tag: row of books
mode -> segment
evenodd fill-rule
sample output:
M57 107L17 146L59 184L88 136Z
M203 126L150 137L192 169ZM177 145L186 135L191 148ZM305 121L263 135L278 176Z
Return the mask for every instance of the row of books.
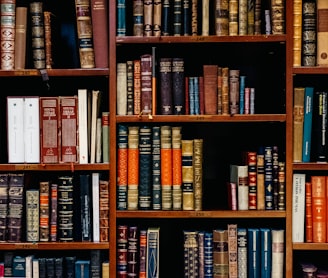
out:
M16 6L16 1L11 0L3 3L4 7L1 12L1 17L3 20L1 26L1 31L3 35L1 38L1 52L3 53L1 61L1 69L5 70L24 69L26 68L27 57L33 57L33 67L36 69L51 69L58 62L53 54L54 48L54 44L57 44L60 34L57 34L61 28L58 24L56 16L42 1L33 1L27 6ZM107 7L104 1L86 1L75 1L75 10L72 11L74 22L73 34L75 39L76 51L81 68L93 68L97 67L104 68L108 67L108 40ZM56 45L57 51L61 51ZM26 52L31 51L31 54Z
M162 57L158 59L158 69L156 69L156 57L152 54L144 54L138 59L117 63L117 115L144 115L151 114L172 115L199 115L208 114L210 115L255 114L255 88L247 85L247 76L241 75L239 69L233 69L217 65L205 64L202 67L202 76L185 76L184 59L179 57ZM158 84L153 85L154 70Z
M293 242L324 243L328 242L328 222L327 218L328 212L328 203L327 199L328 191L328 177L324 175L308 175L304 173L293 173L293 194L292 192L293 207L292 216L293 224L292 228Z
M213 35L223 36L226 35L247 35L270 34L283 34L285 31L285 1L260 1L256 0L250 1L245 0L233 1L213 1L207 0L203 1L191 0L184 1L154 0L136 0L131 3L124 0L117 1L117 36L124 36L131 33L135 36L177 36L200 35L204 36ZM127 25L131 23L131 27Z
M117 209L122 210L202 210L202 202L203 174L202 170L203 156L203 139L182 139L182 127L165 125L159 126L148 126L122 125L118 125L117 166Z
M159 277L159 270L160 262L159 257L160 249L159 251L160 239L160 227L155 227L141 228L137 226L131 226L123 224L117 226L117 277L121 278L126 277Z
M100 250L91 250L86 258L80 258L76 256L48 257L39 257L34 254L24 256L15 254L15 252L10 251L4 252L2 260L0 263L0 277L16 277L35 278L58 277L64 277L81 278L92 277L96 278L109 277L109 261L103 258Z
M232 210L285 210L286 206L285 197L286 185L285 176L285 162L279 160L280 155L277 146L262 146L256 151L246 151L244 157L244 164L240 165L232 164L230 166L230 179L228 183L229 207Z
M8 163L55 163L70 162L83 164L92 163L109 162L109 151L108 147L109 141L109 113L100 110L101 95L101 91L95 90L79 89L76 95L70 96L8 96L7 101Z
M101 178L100 173L82 174L78 174L74 176L59 176L52 181L46 180L39 181L37 187L28 184L28 178L23 174L17 174L1 174L0 192L0 242L19 242L23 241L30 242L83 241L104 242L109 240L109 182Z

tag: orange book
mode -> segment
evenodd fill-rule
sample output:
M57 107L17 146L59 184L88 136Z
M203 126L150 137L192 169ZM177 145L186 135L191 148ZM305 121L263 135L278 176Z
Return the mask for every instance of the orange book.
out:
M311 176L312 190L312 205L313 227L313 243L326 243L326 231L327 227L326 218L327 213L326 202L326 187L328 183L326 177L326 176Z
M312 220L313 222L312 215L312 186L311 182L306 182L305 185L305 226L306 224L305 231L305 239L307 243L313 242L313 231Z
M176 127L172 127L172 198L173 196L172 202L173 210L181 210L182 206L182 160L181 137L181 128L182 127L178 126Z
M172 210L172 130L170 126L161 126L161 147L160 151L161 161L161 177L162 199L162 210Z

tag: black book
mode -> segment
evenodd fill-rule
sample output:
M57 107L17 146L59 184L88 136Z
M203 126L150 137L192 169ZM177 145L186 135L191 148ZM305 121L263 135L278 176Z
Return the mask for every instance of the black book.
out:
M191 0L183 0L182 15L183 26L183 31L182 31L184 36L187 36L191 35Z
M185 99L184 80L185 82L184 73L184 62L183 58L173 58L172 61L172 83L173 105L173 114L176 115L183 115L185 112Z
M170 23L171 21L170 17L171 9L170 4L170 0L163 0L162 5L162 36L167 36L171 35Z
M80 177L80 193L81 215L81 222L82 236L81 240L84 241L91 241L92 238L91 233L91 200L90 196L91 192L91 186L90 175L88 174L81 174Z
M160 58L159 74L160 80L160 113L163 115L169 115L173 114L173 110L172 89L172 58Z
M76 257L74 256L67 256L69 257L65 257L64 264L64 269L65 277L68 278L75 278L75 265Z
M47 278L47 265L46 258L39 258L39 278Z
M173 35L176 36L181 36L182 34L182 1L180 0L173 0Z
M53 257L49 258L46 258L46 267L47 277L50 278L55 278L55 258L51 258Z
M58 257L56 258L55 259L55 278L60 278L64 277L63 262L63 257Z
M9 188L8 181L8 174L0 174L0 242L5 242L7 238L6 239L7 224L7 220L8 202L8 186Z
M90 270L91 278L101 278L102 276L101 270L102 266L101 251L102 250L91 250L90 253Z
M317 20L317 15L316 0L303 0L302 3L302 66L316 66L316 50Z

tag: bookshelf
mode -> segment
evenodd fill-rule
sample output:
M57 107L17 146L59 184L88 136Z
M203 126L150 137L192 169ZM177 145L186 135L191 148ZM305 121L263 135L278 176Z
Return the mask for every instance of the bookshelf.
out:
M174 277L183 277L183 230L200 230L211 231L217 228L223 228L232 223L248 228L259 227L267 227L285 230L284 265L283 269L284 277L293 277L293 247L291 243L291 225L292 147L291 143L292 111L292 53L292 6L286 4L285 11L285 34L263 35L216 36L212 26L210 26L210 36L202 36L200 29L197 36L133 36L132 5L126 3L126 34L117 35L117 13L117 2L110 2L110 43L111 57L116 57L110 60L110 108L112 112L110 121L111 129L111 170L110 177L112 201L110 205L111 213L110 217L111 227L110 239L112 246L116 246L118 235L117 227L121 225L136 226L141 228L159 226L160 230L160 276L169 277L173 275L170 269L176 269ZM215 64L241 70L249 84L253 84L256 90L255 114L213 115L160 115L158 107L153 115L116 115L117 91L116 69L117 63L123 63L129 60L138 59L141 55L152 52L154 46L156 50L156 58L167 57L183 57L186 76L198 76L202 74L202 65L207 64ZM118 209L117 175L119 160L117 150L119 126L161 126L166 125L182 127L182 138L200 138L204 139L203 166L204 179L203 184L203 209L199 211L171 210L126 210ZM226 185L229 173L229 164L241 163L241 155L243 151L254 149L261 145L277 145L279 149L279 159L286 162L285 183L286 181L285 210L257 210L233 211L228 209ZM110 247L110 260L112 264L110 276L117 277L116 268L118 261L118 249ZM157 98L158 105L161 101ZM271 69L275 69L273 75Z
M109 180L110 165L108 162L80 164L76 161L71 163L60 162L54 163L8 163L7 124L6 125L7 114L6 99L10 96L49 96L53 97L78 95L78 89L99 90L103 92L100 106L102 111L109 111L109 72L108 63L103 63L104 66L84 69L79 66L78 51L75 39L76 35L76 20L74 2L59 1L55 3L48 1L42 1L44 9L52 13L52 24L51 28L52 34L52 67L45 70L45 74L33 66L31 45L30 14L27 14L26 44L25 65L24 69L0 69L0 75L1 83L4 88L0 98L1 106L1 118L0 129L2 134L1 143L0 170L1 174L24 174L24 199L22 231L21 241L13 242L5 241L1 243L1 252L0 261L3 262L6 254L12 253L16 256L24 256L32 255L36 258L44 258L74 256L79 259L91 260L91 255L95 250L99 250L101 255L99 262L109 261L109 241L82 241L76 233L72 241L67 242L59 240L42 242L26 242L25 189L39 189L39 182L46 181L56 182L60 176L74 176L74 182L78 181L80 174L100 173L100 179ZM16 6L26 6L29 10L28 1L17 1ZM74 221L76 232L80 229L77 222L80 215L76 214ZM76 183L74 190L77 194L79 184ZM78 205L79 199L74 199ZM64 278L67 273L62 273Z

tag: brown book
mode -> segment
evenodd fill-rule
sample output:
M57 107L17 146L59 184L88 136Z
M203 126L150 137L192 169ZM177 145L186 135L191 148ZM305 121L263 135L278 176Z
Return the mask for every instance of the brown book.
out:
M193 173L194 175L194 196L195 210L200 212L203 208L203 139L194 139L194 147L193 154L194 152L193 161L193 165L194 169Z
M14 0L1 0L1 22L0 26L1 32L1 70L13 70L15 65L14 66L15 55L14 51L15 47L15 31L16 1Z
M58 163L60 156L60 125L59 121L60 117L59 98L57 97L50 97L40 96L40 115L41 153L41 163Z
M328 16L328 2L324 0L318 0L317 3L317 65L320 66L327 66L328 64L328 25L326 24Z
M40 181L39 186L40 209L40 213L39 217L40 217L39 221L40 231L40 241L49 241L50 228L49 223L49 203L50 185L49 181Z
M276 35L279 34L284 34L285 32L285 0L271 0L271 18L272 34Z
M202 0L202 32L202 36L208 36L209 34L209 0Z
M27 18L27 14L28 10L27 7L17 7L16 10L16 16L15 37L15 69L25 69L26 61L26 42L27 44L26 38Z
M153 110L152 103L152 55L150 54L144 54L145 55L142 55L140 61L141 59L141 113L145 115L153 114L152 113L152 108Z
M153 0L144 0L144 36L152 36L153 34Z
M326 218L327 216L326 199L326 195L327 183L326 176L311 176L312 192L312 206L313 228L313 243L325 243L327 238L326 232L327 228Z
M94 52L95 68L108 68L109 59L108 54L109 54L108 45L109 42L108 37L108 14L107 1L103 0L90 0L91 6L92 30L93 40Z
M51 69L53 64L52 55L52 39L51 16L52 16L51 12L47 11L44 11L44 29L45 35L44 33L45 39L45 64L47 69Z
M153 35L156 36L161 36L161 28L162 10L162 0L153 0Z
M258 149L257 156L257 210L265 210L265 184L264 161L264 149L265 148L261 147Z
M222 70L222 114L224 115L228 115L229 113L229 68L227 67L223 67Z
M90 0L75 0L76 19L77 25L78 47L79 51L80 65L81 68L95 68L95 57L93 41L93 28L91 18L91 7Z
M238 263L237 258L238 252L237 247L238 249L237 240L237 224L229 224L227 225L228 235L228 247L229 267L229 278L237 278L238 276Z
M233 36L238 35L238 0L230 0L229 3L229 35Z
M294 0L293 3L293 66L301 66L302 46L302 0Z
M198 4L198 0L191 0L191 26L192 36L197 36L198 34Z
M247 35L247 1L249 0L239 0L238 6L239 4L238 14L238 18L239 22L238 23L238 27L239 35Z
M144 12L143 14L144 7L143 0L133 0L133 35L136 36L143 36L144 20Z
M228 242L228 230L226 229L217 229L213 230L213 278L229 277L229 263Z
M216 1L215 12L215 31L216 35L221 36L229 35L229 1L222 0L218 0Z
M218 108L217 110L217 105L218 101L217 100L218 96L217 91L217 86L218 78L217 80L218 72L218 66L216 65L203 65L204 88L204 102L205 114L217 114Z
M57 217L58 197L58 184L56 183L51 183L50 190L50 213L49 211L50 219L50 241L52 242L56 242L57 240Z
M61 136L61 155L60 162L77 162L77 130L78 126L77 123L77 96L60 96L60 120L61 126L60 124Z
M233 69L229 70L229 93L230 113L231 115L240 113L239 112L239 70L231 70Z
M261 34L262 22L262 4L262 0L255 0L254 17L254 33L255 35L259 35Z
M254 35L255 29L255 0L248 0L247 9L247 34L250 35Z
M134 94L134 90L133 86L134 82L134 74L133 69L134 67L133 60L129 60L127 61L126 62L126 70L127 72L126 77L127 95L127 115L133 115L134 111L133 104L134 104L134 100L133 98Z
M295 87L294 90L294 97L293 112L294 110L293 117L294 115L293 122L293 161L296 162L302 162L303 129L304 115L304 98L305 88L303 87Z
M134 76L134 86L133 84L134 92L134 97L133 95L134 102L133 107L134 105L134 113L135 115L139 115L141 111L141 63L140 59L136 59L138 60L134 60L134 68L133 72Z
M312 207L312 184L310 181L305 183L305 241L309 243L313 242L313 227L312 222L313 224Z

